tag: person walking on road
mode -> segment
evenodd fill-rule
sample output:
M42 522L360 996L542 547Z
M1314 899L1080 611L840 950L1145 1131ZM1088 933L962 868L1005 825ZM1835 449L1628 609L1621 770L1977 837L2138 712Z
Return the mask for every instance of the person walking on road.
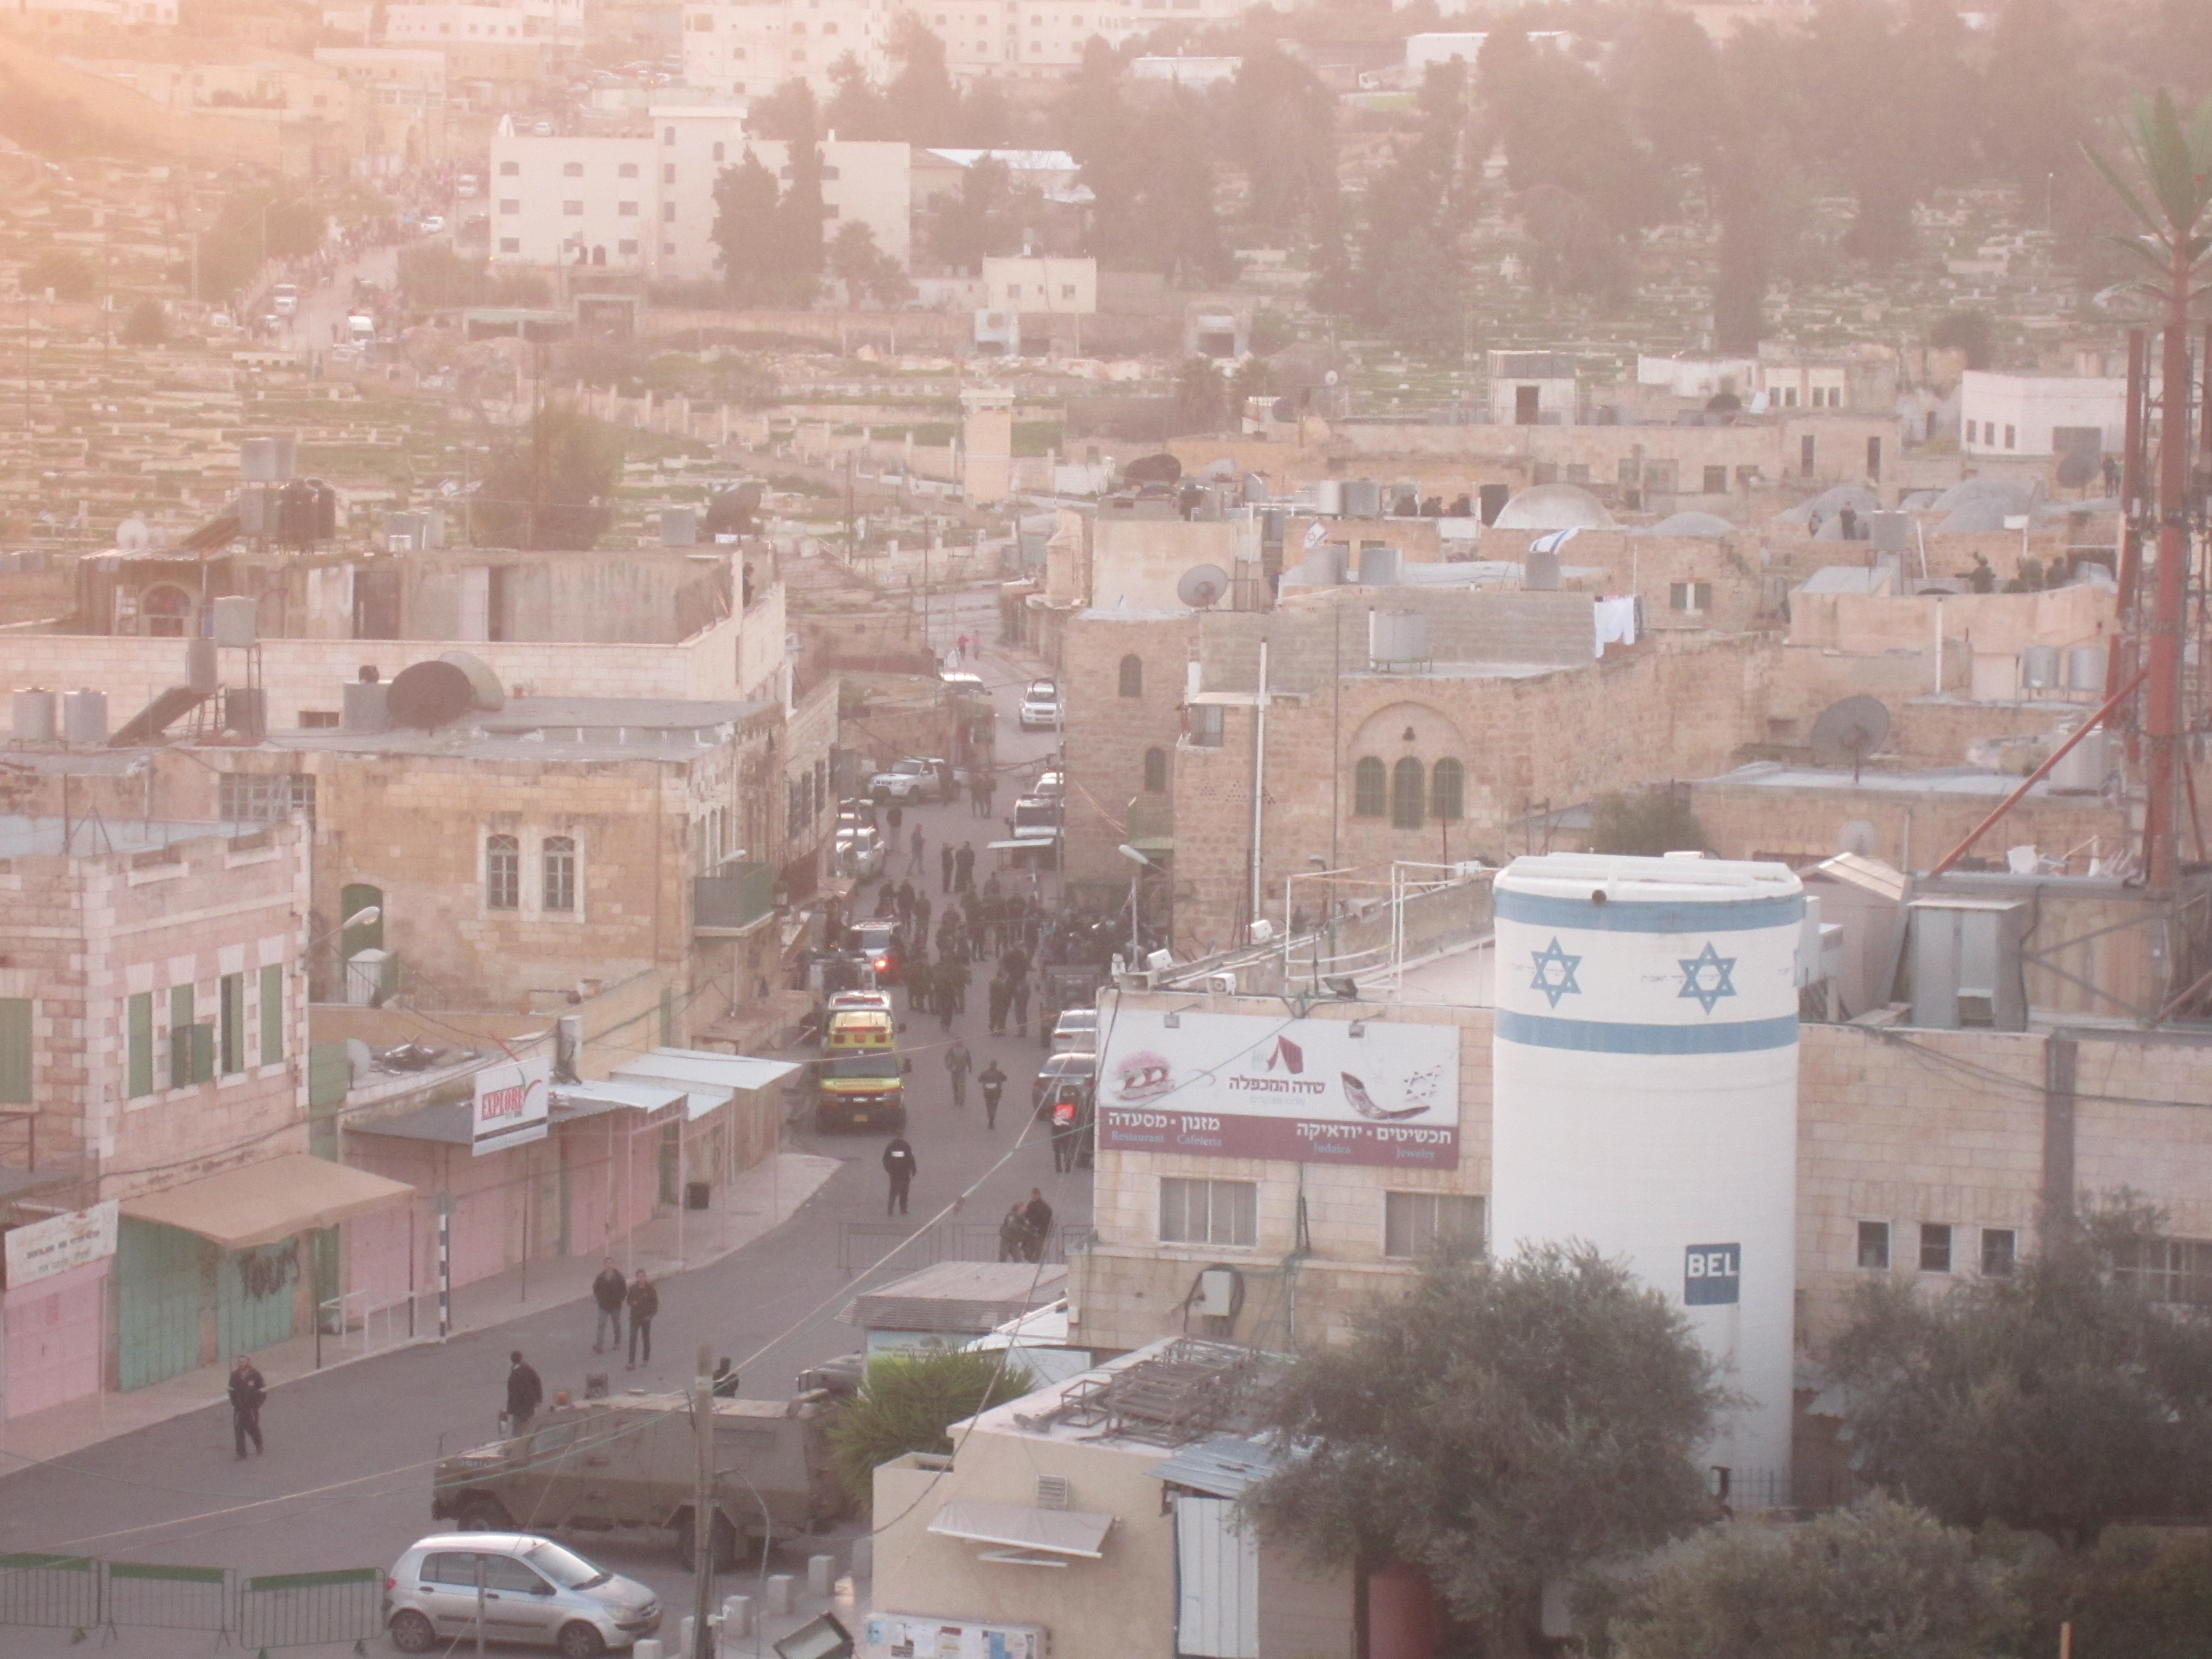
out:
M599 1316L592 1350L595 1354L622 1347L623 1316L627 1289L625 1279L612 1258L605 1258L602 1271L592 1281L592 1290Z
M996 1115L1007 1077L995 1059L977 1076L987 1120L987 1127L994 1129Z
M1025 1258L1033 1262L1040 1261L1050 1237L1054 1220L1054 1209L1038 1188L1033 1188L1030 1200L1022 1207L1028 1231L1025 1250Z
M659 1291L642 1268L639 1268L627 1292L627 1305L629 1319L629 1331L627 1369L635 1369L640 1360L641 1346L643 1363L651 1363L651 1324L659 1310Z
M971 842L963 842L955 855L955 886L963 893L972 890L975 854Z
M538 1373L526 1362L521 1351L512 1351L506 1383L506 1423L509 1435L520 1435L525 1431L544 1397L544 1387Z
M918 1167L913 1147L902 1135L893 1139L884 1150L881 1162L889 1179L886 1214L908 1214L909 1189Z
M1055 1173L1073 1171L1076 1167L1080 1134L1078 1106L1073 1099L1063 1097L1054 1104L1051 1122L1051 1139Z
M232 1409L235 1455L239 1462L246 1458L246 1441L251 1439L256 1456L264 1450L258 1416L266 1397L266 1381L243 1352L237 1357L228 1382L228 1394Z
M988 988L988 1029L991 1035L1003 1035L1011 1002L1011 985L1006 977L1002 974L993 977Z
M926 858L926 840L923 830L918 823L911 831L908 871L908 874L921 874L926 878L927 867Z
M1016 1025L1018 1036L1026 1038L1028 1032L1030 989L1028 976L1024 974L1013 979L1011 988L1012 1011Z
M955 860L955 849L949 842L940 842L940 893L951 892Z
M1023 1202L1017 1200L1010 1207L1000 1227L1000 1262L1022 1261L1027 1259L1028 1226Z
M956 1038L945 1053L944 1062L949 1075L953 1103L956 1109L964 1108L967 1081L972 1065L972 1055L963 1040Z

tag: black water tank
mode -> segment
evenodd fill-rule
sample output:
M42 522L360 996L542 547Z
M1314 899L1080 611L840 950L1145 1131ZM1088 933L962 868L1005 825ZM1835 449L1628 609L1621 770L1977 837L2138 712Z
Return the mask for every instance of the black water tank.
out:
M476 690L467 672L448 662L433 660L415 664L401 671L389 684L386 705L391 720L398 726L426 731L438 728L460 717L476 705Z

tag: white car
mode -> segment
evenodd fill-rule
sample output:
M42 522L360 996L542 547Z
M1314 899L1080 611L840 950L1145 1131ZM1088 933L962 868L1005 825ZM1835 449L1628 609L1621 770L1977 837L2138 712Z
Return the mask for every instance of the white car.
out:
M386 1577L383 1617L393 1645L404 1653L449 1651L477 1634L480 1608L484 1638L553 1649L567 1659L592 1659L611 1650L625 1650L660 1628L663 1610L650 1587L612 1573L556 1542L526 1534L465 1531L422 1538L402 1555Z
M938 762L925 758L908 758L896 762L889 769L876 774L869 780L869 792L877 800L910 804L938 800L943 794L942 774Z
M441 233L447 228L447 221L443 216L433 215L426 217L422 221L421 228L425 234L434 234Z
M1033 682L1025 692L1019 711L1019 725L1023 730L1058 729L1064 718L1064 709L1056 685L1051 681Z
M881 873L887 853L881 834L872 826L858 825L837 830L834 838L833 851L835 867L840 874L859 881L872 878Z

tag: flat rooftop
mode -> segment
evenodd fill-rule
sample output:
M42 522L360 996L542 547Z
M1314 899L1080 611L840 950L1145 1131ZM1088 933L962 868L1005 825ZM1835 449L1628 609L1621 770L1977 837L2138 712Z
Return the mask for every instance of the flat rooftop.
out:
M89 814L69 819L11 815L0 816L0 858L74 855L98 856L158 851L185 840L246 836L270 828L268 824L225 822L131 819Z
M1862 769L1856 777L1849 768L1827 769L1793 766L1763 761L1695 782L1698 788L1731 787L1880 793L1903 795L1947 795L1999 800L2020 786L2019 775L1961 768L1890 770ZM2056 793L2047 779L2039 781L2029 792L2030 797L2040 798ZM2078 797L2087 805L2099 799L2091 793Z

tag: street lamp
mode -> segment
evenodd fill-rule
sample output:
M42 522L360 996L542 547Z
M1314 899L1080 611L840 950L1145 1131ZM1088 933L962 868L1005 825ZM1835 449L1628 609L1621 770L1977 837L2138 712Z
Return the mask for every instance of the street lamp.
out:
M1131 860L1135 866L1131 876L1130 902L1130 971L1136 972L1140 958L1139 920L1139 887L1146 869L1152 867L1152 860L1145 854L1127 843L1121 843L1115 848L1119 854Z

